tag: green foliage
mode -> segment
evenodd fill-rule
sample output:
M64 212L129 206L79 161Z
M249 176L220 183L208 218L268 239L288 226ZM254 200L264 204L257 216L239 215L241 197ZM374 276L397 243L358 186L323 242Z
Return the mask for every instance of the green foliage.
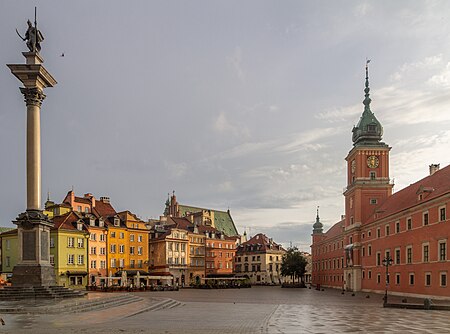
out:
M307 260L303 257L301 253L297 247L288 248L287 252L283 255L281 267L281 275L286 276L291 276L293 281L297 278L299 282L302 280L306 271Z

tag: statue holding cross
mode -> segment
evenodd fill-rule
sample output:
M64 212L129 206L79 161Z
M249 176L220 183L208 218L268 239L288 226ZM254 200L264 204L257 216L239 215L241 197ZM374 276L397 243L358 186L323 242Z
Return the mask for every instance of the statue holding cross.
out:
M30 52L40 52L41 48L40 42L41 43L44 39L44 38L41 32L37 29L36 12L36 7L35 10L35 18L34 27L29 19L27 22L28 26L28 28L24 37L21 36L17 29L16 30L17 33L22 40L27 42L26 43L27 47L29 48Z

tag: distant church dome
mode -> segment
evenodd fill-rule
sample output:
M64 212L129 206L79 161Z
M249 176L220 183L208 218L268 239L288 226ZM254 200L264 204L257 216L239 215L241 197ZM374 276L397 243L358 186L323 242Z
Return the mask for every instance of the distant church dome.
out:
M317 212L316 221L313 226L313 232L314 234L318 233L322 233L323 231L323 225L320 221L319 214L319 207L317 207Z

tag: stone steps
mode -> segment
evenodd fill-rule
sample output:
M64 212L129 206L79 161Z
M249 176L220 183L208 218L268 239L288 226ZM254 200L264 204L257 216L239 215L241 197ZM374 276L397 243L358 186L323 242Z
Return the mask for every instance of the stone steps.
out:
M6 306L0 307L0 313L17 313L22 314L24 313L41 314L76 313L87 312L95 310L110 308L124 305L141 301L144 299L130 294L123 294L123 295L111 297L104 297L88 300L75 300L66 304L60 303L50 305L32 306Z
M74 290L64 287L57 286L41 287L15 287L11 286L0 289L0 300L3 301L26 300L27 299L45 299L66 298L81 297L87 293L83 291Z
M158 302L140 310L129 315L126 317L129 317L146 312L152 312L161 310L166 309L171 309L180 306L184 305L184 304L178 301L171 299L165 299L159 302Z

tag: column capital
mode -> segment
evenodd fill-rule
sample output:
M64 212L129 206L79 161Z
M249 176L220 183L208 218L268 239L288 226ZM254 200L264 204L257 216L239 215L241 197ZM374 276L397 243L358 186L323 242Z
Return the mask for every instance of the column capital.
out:
M30 105L38 106L40 108L42 103L46 96L41 89L37 88L38 87L26 88L20 87L20 90L22 94L23 94L25 99L23 100L25 101L27 106Z

